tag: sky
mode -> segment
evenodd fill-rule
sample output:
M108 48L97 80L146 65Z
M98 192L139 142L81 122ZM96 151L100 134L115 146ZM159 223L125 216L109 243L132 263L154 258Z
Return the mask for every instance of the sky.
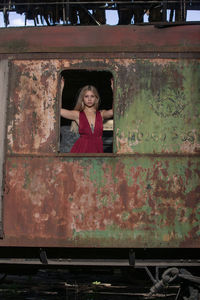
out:
M12 27L25 26L25 16L23 15L17 14L13 12L11 12L10 11L9 16L10 23L8 27ZM118 15L116 10L107 10L106 13L107 24L110 25L116 25L118 21ZM195 11L189 10L191 11L187 11L187 21L200 21L200 11ZM4 13L0 12L0 27L4 27L3 14ZM28 20L27 22L27 26L34 26L34 22L32 20ZM148 22L148 17L145 13L144 18L144 22Z

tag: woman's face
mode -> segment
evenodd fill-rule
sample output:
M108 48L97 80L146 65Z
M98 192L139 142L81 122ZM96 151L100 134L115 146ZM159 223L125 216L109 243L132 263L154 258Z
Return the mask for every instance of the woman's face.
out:
M89 107L93 107L96 103L97 100L96 97L92 91L86 91L85 95L84 93L83 101L85 106Z

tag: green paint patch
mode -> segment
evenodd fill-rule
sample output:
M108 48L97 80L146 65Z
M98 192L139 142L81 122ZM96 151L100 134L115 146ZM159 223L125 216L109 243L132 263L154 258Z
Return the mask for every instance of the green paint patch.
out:
M115 122L117 130L116 136L117 150L127 153L160 153L165 152L170 153L187 151L191 152L195 143L197 143L199 137L198 132L200 125L200 120L198 116L200 109L200 103L198 100L200 96L199 84L200 80L200 63L192 60L190 64L185 60L180 60L177 62L169 62L162 65L158 63L146 60L132 64L132 69L136 68L139 75L135 78L135 73L131 74L129 80L129 92L119 90L117 94L118 107L124 97L128 103L122 113L120 112Z
M132 211L134 213L139 213L143 212L149 216L150 216L152 212L152 208L150 207L148 203L147 204L142 206L142 207L137 208L133 208Z
M189 228L181 223L177 232L172 224L169 227L152 224L142 224L141 226L136 228L132 230L121 228L115 225L109 226L104 230L84 231L74 232L73 239L77 240L82 243L87 244L91 244L95 245L95 243L99 244L104 247L121 245L121 246L126 247L129 245L129 247L179 247L180 243L184 241L185 238L187 238L187 234L184 233L185 228Z
M102 197L104 198L100 198L99 203L100 201L100 207L107 207L108 205L108 197L106 196Z
M91 163L89 173L90 179L93 183L94 185L96 184L98 186L107 184L106 183L105 174L103 169L102 168L102 162L96 159L94 160L92 160Z
M24 183L23 187L24 189L28 189L31 182L30 175L25 169Z
M11 166L13 168L17 168L18 166L19 165L15 162L13 162Z
M127 221L129 219L130 215L130 213L126 211L125 211L123 212L122 213L122 219L123 221Z

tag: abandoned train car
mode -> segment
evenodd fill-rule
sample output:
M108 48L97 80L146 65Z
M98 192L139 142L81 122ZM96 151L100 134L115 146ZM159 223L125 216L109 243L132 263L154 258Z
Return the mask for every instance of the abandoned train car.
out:
M200 25L186 25L161 28L152 26L84 27L71 27L9 28L0 30L0 50L1 154L1 233L0 248L34 248L100 249L150 248L198 249L200 245L200 120L199 116L200 108ZM108 143L104 154L72 154L65 150L62 130L69 127L60 117L60 106L73 108L76 93L81 86L90 81L99 88L102 107L110 108L113 101L114 117L104 128ZM60 89L61 75L65 80L63 95ZM114 79L113 94L110 86L110 77Z

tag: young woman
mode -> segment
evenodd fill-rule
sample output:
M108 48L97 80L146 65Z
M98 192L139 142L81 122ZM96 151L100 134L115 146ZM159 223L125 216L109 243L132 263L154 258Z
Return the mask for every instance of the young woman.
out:
M98 111L99 101L99 95L96 88L90 85L87 85L81 89L75 108L72 110L61 109L61 116L68 119L72 120L71 130L75 132L79 131L80 137L75 143L72 148L70 152L73 153L103 153L103 144L102 140L103 126L103 120L108 119L113 117L113 109L107 110ZM64 82L62 79L62 87L64 86Z

